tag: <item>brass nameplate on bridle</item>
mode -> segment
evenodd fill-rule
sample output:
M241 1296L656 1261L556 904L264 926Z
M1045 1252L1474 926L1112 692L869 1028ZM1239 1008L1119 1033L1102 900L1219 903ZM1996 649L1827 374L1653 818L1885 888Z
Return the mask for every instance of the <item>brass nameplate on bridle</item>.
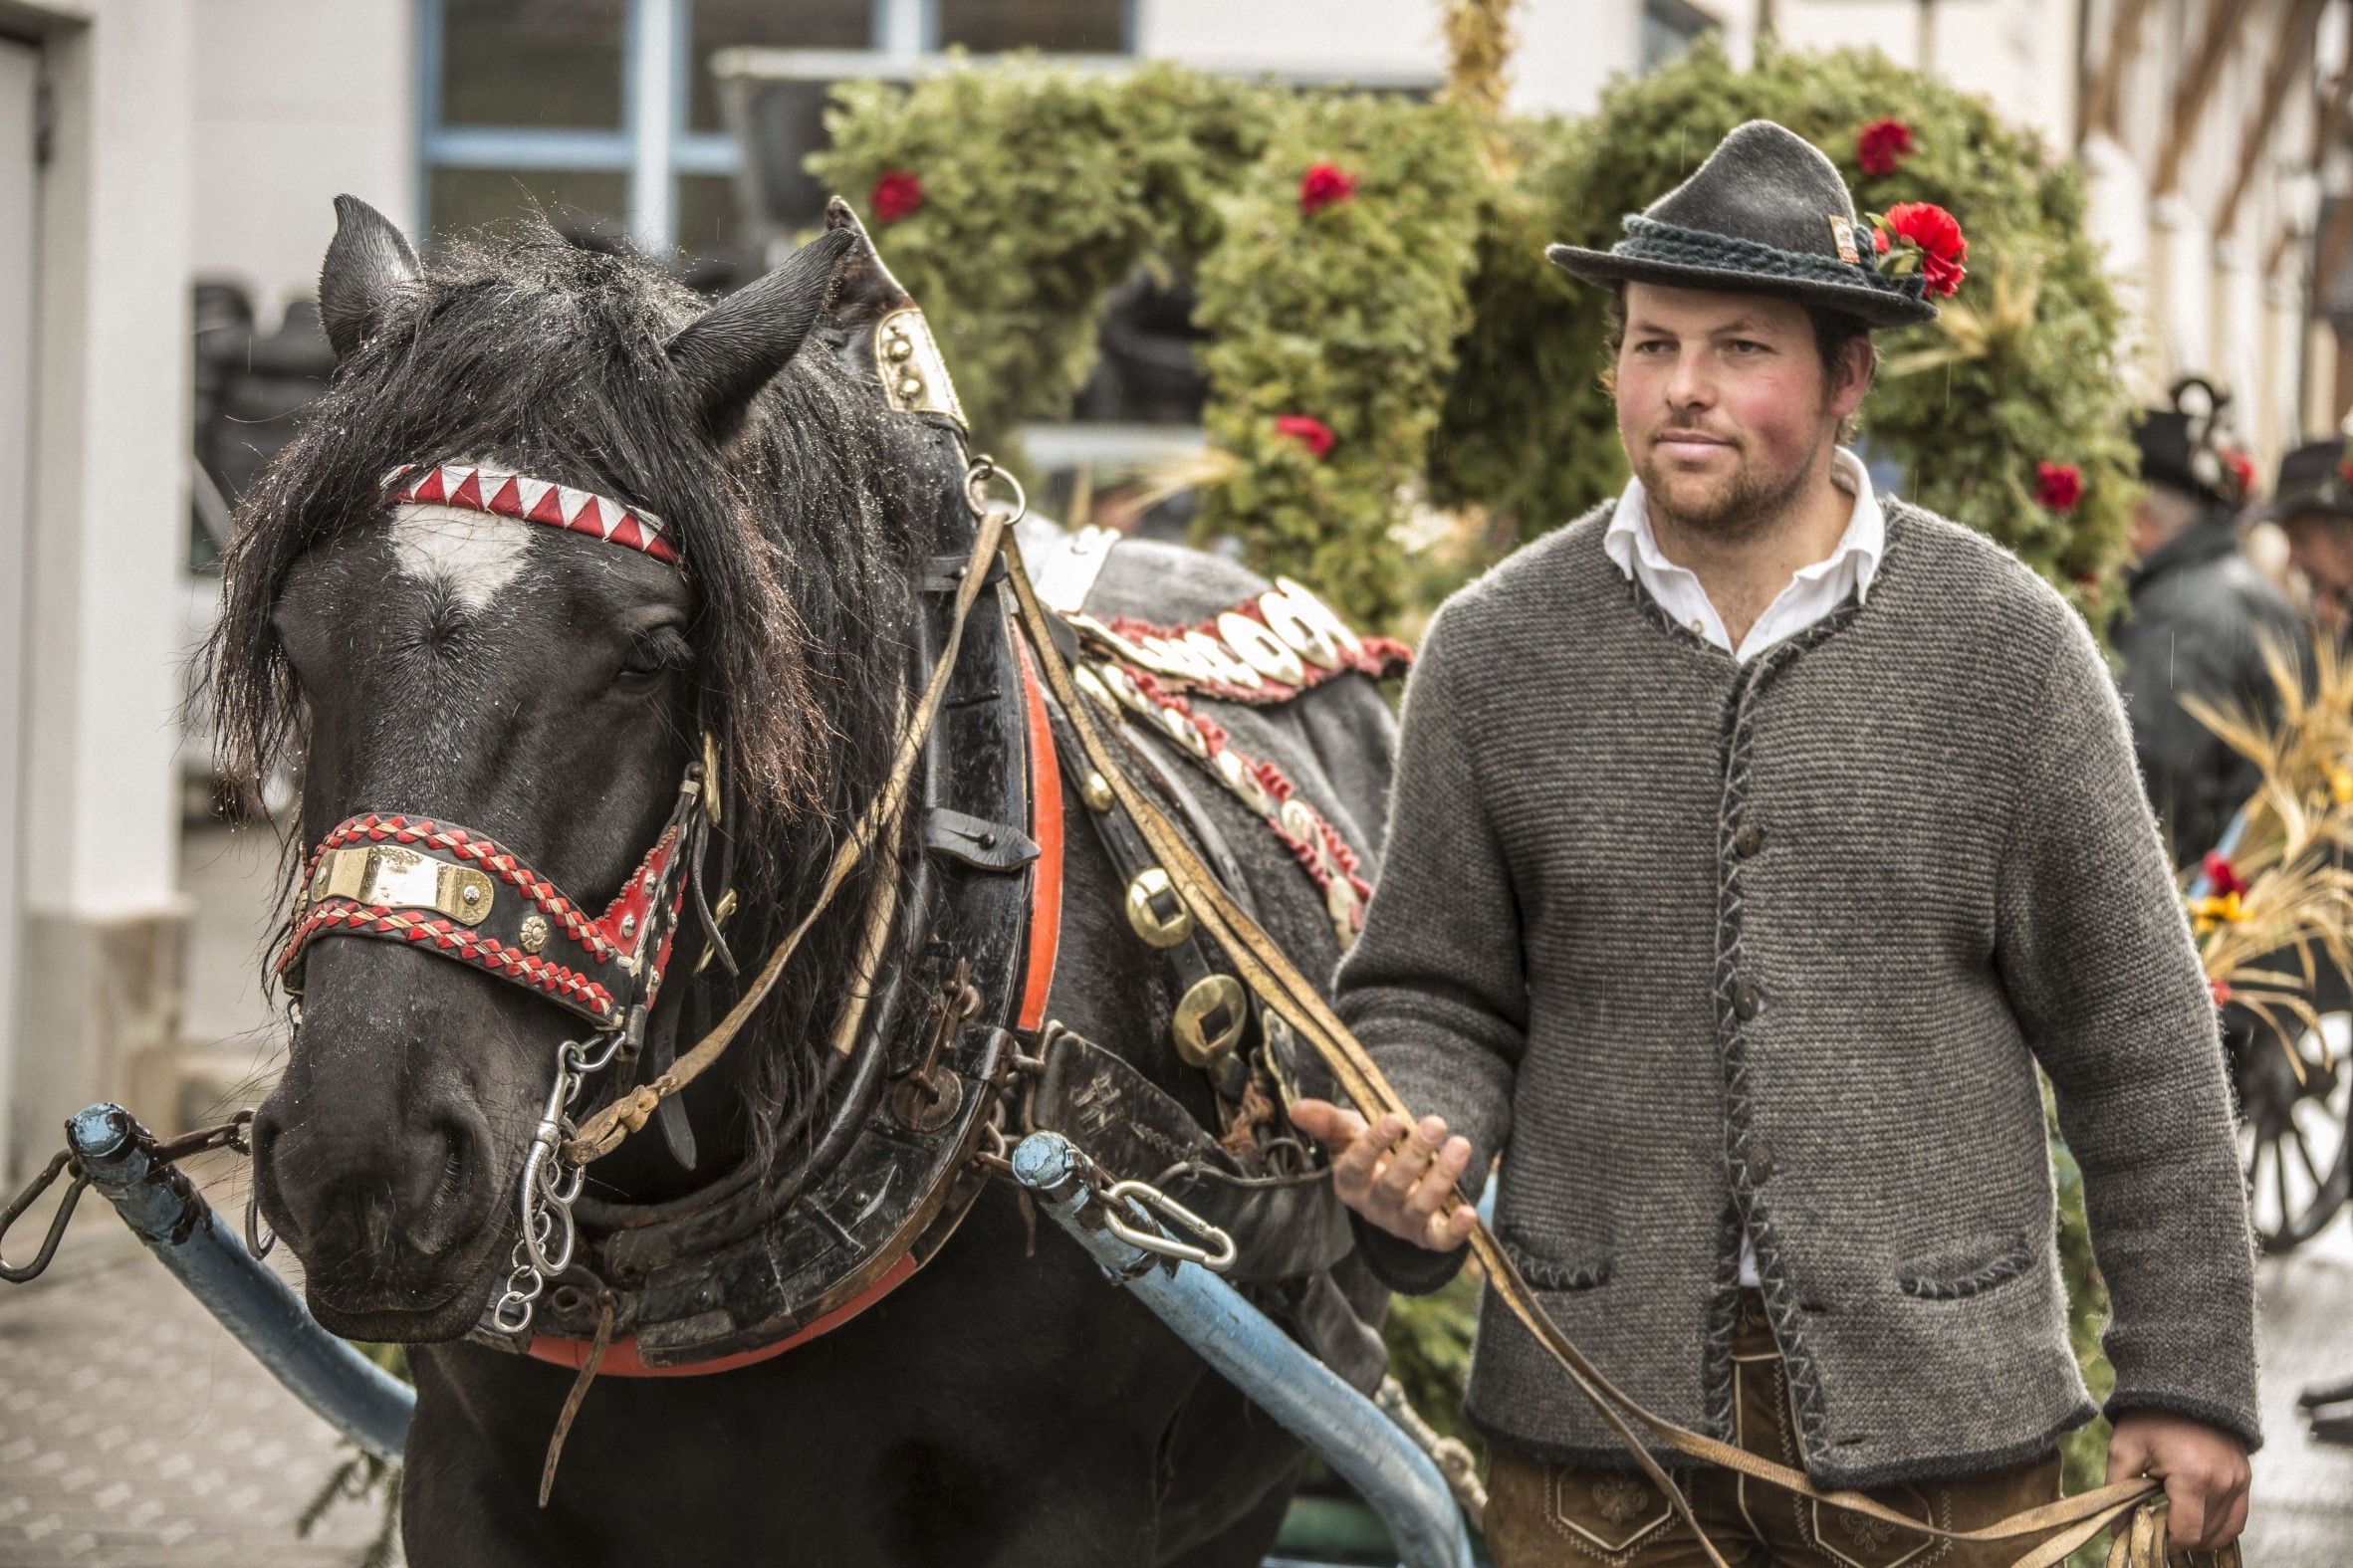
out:
M452 865L405 848L385 845L342 848L325 855L312 889L312 898L348 898L363 904L387 907L430 909L466 926L478 925L491 913L495 888L489 875L471 868Z

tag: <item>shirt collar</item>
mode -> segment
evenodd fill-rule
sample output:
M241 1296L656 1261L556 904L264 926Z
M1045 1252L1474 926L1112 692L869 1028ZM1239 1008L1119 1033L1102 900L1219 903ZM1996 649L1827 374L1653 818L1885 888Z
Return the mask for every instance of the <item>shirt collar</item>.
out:
M1858 600L1866 598L1885 548L1886 527L1884 511L1875 494L1867 470L1851 449L1834 448L1831 477L1836 486L1854 498L1849 524L1828 558L1794 573L1801 580L1822 577L1852 559ZM1617 502L1601 546L1626 576L1633 577L1637 557L1652 572L1681 572L1687 569L1666 559L1659 550L1649 516L1645 491L1639 478L1630 477Z

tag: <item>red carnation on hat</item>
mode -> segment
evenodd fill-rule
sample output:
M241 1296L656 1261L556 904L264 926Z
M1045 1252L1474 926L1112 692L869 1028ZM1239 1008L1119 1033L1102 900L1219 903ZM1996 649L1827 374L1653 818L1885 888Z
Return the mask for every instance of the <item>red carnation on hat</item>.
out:
M2084 488L2080 469L2075 465L2046 462L2038 463L2036 471L2035 498L2037 504L2050 511L2063 513L2072 510L2081 500Z
M2235 481L2238 498L2243 499L2253 494L2257 481L2256 467L2250 455L2236 448L2224 447L2219 450L2220 459Z
M1356 179L1329 161L1313 163L1305 172L1300 181L1298 199L1302 213L1311 214L1325 207L1350 198L1356 185Z
M1314 416L1302 414L1288 414L1276 417L1275 427L1279 434L1297 440L1318 460L1325 457L1334 443L1335 437L1330 428Z
M2248 891L2248 885L2236 872L2229 858L2219 849L2208 851L2204 857L2202 868L2209 883L2210 895L2219 898L2227 898L2235 894L2243 895Z
M911 173L896 170L883 173L877 180L870 195L870 205L878 224L890 224L902 220L917 210L924 202L925 194L919 177Z
M1892 236L1908 243L1906 250L1894 259L1898 276L1911 269L1905 262L1917 251L1927 296L1951 297L1966 276L1967 241L1956 218L1935 203L1896 203L1883 215L1872 215L1874 248L1882 257L1889 256Z
M1865 174L1884 175L1894 172L1901 160L1913 151L1913 135L1910 127L1898 119L1884 118L1865 125L1858 132L1856 146L1857 161Z

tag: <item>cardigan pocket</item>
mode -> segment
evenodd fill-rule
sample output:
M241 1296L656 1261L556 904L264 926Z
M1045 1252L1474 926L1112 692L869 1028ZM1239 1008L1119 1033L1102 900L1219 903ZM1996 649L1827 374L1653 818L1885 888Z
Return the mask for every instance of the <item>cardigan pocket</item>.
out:
M1929 1301L1955 1301L1979 1297L2030 1272L2036 1257L2021 1235L1983 1238L1899 1263L1897 1285L1906 1296Z
M1497 1236L1504 1251L1531 1287L1545 1293L1568 1293L1596 1288L1609 1283L1614 1265L1614 1252L1609 1249L1547 1241L1542 1247L1533 1246L1516 1232L1503 1232Z

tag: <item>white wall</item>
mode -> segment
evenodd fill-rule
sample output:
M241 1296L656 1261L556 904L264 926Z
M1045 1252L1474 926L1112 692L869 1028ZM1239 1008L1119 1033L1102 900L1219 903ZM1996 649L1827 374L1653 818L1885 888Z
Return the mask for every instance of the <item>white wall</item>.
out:
M1640 0L1525 0L1514 14L1520 45L1512 65L1511 109L1522 113L1582 114L1593 111L1610 80L1638 72L1641 63L1642 11Z
M1144 57L1173 60L1208 69L1301 73L1320 78L1374 82L1414 79L1436 82L1444 77L1445 57L1440 12L1428 0L1136 0L1135 51ZM1586 0L1536 0L1536 4L1581 4Z
M194 220L190 255L194 277L238 281L254 293L266 327L286 300L315 294L318 266L335 229L331 201L339 192L359 195L413 234L417 216L412 0L202 0L194 44Z
M45 177L42 247L45 282L39 373L25 874L27 908L101 920L159 913L174 905L178 799L172 760L176 744L178 583L186 523L183 468L188 429L189 111L195 0L109 0L92 8L92 23L51 50L58 97L57 153Z

